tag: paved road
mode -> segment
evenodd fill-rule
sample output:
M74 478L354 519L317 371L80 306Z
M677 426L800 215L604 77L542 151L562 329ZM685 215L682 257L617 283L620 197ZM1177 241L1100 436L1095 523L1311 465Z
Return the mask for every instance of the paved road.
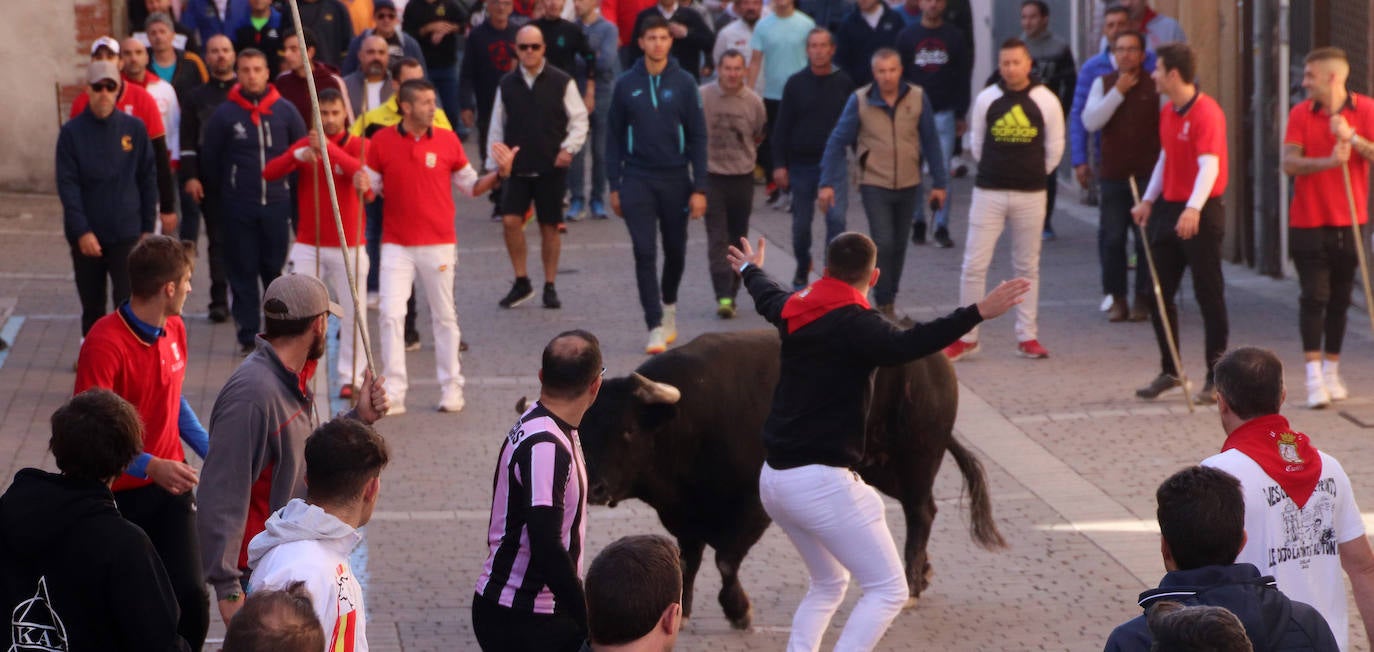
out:
M936 575L917 607L898 617L881 649L1027 650L1098 649L1113 625L1138 613L1133 599L1162 575L1153 523L1153 490L1168 473L1215 452L1223 439L1214 409L1188 415L1178 394L1154 404L1136 401L1131 390L1156 374L1157 357L1149 324L1108 324L1100 311L1094 209L1064 204L1056 218L1060 240L1046 244L1042 259L1041 340L1053 354L1042 362L1016 358L1010 318L984 328L982 356L959 364L961 403L957 434L974 447L987 466L998 524L1012 547L992 554L970 544L958 475L948 463L935 486L941 511L930 544ZM496 307L511 277L498 227L484 218L487 203L460 199L457 299L464 336L473 348L463 357L469 407L457 416L429 411L438 398L426 312L421 308L425 348L411 355L410 413L380 422L396 456L384 476L382 502L356 558L367 592L370 642L374 651L475 650L469 615L472 586L482 564L492 465L519 396L534 394L540 347L554 334L569 327L587 328L601 336L610 375L625 375L641 362L644 338L626 232L618 221L574 223L565 241L559 287L565 308L545 311L535 301L510 311ZM13 309L0 331L13 345L0 367L0 478L29 465L52 467L46 448L48 415L70 392L79 337L78 309L56 199L49 196L0 196L0 316ZM680 639L680 650L781 649L806 580L801 561L778 529L772 528L745 562L741 577L754 603L754 631L732 631L714 601L720 579L706 563L697 588L697 612ZM1227 267L1233 343L1274 347L1290 365L1287 381L1296 401L1303 397L1296 333L1296 285ZM911 248L897 308L918 318L930 318L955 307L968 193L967 181L956 182L955 249ZM185 393L205 419L222 382L238 362L231 324L211 325L204 317L208 279L201 265L188 308L190 363ZM1374 464L1368 433L1334 411L1314 412L1289 405L1295 425L1343 460L1366 507L1374 504L1374 481L1360 471ZM693 224L678 318L683 341L709 330L763 328L764 322L748 309L728 323L714 317L701 224ZM1345 373L1354 397L1345 408L1374 422L1374 379L1368 321L1353 312ZM590 516L589 555L624 534L663 531L652 511L636 501L613 509L594 507ZM768 270L784 280L792 272L789 217L759 204L753 234L770 240ZM1182 314L1182 351L1190 373L1201 377L1201 327L1190 297ZM992 279L1011 276L1005 242L994 263ZM854 587L826 639L832 643L859 590ZM901 541L903 515L890 500L888 520ZM867 230L858 202L851 201L850 227ZM1355 625L1355 649L1367 650L1361 626Z

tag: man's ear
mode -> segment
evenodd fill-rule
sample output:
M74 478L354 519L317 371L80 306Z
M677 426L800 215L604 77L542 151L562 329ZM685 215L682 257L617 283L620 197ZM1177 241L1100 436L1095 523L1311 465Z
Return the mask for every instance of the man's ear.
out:
M869 281L869 288L875 287L881 274L881 270L875 267L872 272Z
M682 624L681 611L682 613L682 603L674 602L666 608L660 618L658 625L659 629L667 636L671 636L678 633Z
M371 503L376 501L380 492L380 474L370 480L364 488L363 495L364 502Z

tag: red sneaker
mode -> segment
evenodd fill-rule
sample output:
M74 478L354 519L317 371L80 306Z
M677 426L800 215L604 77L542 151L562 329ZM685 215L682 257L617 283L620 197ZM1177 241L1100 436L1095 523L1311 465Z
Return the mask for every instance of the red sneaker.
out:
M944 353L951 362L958 360L979 351L980 347L978 342L966 342L962 340L958 340L944 349Z
M1048 352L1037 340L1033 339L1018 343L1017 350L1019 356L1032 359L1043 359L1049 356Z

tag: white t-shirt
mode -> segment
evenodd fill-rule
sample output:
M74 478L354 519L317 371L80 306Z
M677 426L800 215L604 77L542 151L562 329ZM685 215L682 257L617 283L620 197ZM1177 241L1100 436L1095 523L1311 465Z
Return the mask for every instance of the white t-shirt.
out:
M717 34L712 56L713 66L718 65L721 56L729 49L735 49L743 55L746 67L748 66L752 55L752 49L749 47L753 32L753 27L740 18L732 21ZM761 95L764 84L764 76L760 74L753 90Z
M1348 608L1338 545L1365 535L1365 530L1349 479L1339 462L1331 456L1321 452L1321 475L1316 488L1303 508L1299 508L1281 487L1252 458L1233 448L1203 460L1202 465L1226 471L1240 480L1246 505L1245 528L1248 539L1236 562L1254 564L1262 575L1274 575L1279 589L1291 599L1309 604L1325 618L1342 650L1348 648L1349 628Z
M373 108L381 106L384 100L381 96L381 92L384 84L389 83L388 80L370 81L365 81L365 96L368 108Z

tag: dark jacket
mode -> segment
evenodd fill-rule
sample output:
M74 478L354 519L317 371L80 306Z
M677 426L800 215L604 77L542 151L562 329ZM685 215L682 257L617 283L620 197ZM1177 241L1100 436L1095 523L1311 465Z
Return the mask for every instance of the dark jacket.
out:
M607 120L606 147L608 183L612 191L618 192L624 175L645 177L678 174L691 165L695 192L705 192L707 180L707 133L700 92L695 80L670 57L664 70L658 75L649 75L641 56L630 70L620 76L615 86Z
M902 330L870 308L854 301L838 304L818 303L811 315L794 316L796 305L784 317L784 309L795 294L780 287L759 268L750 264L743 273L743 281L755 301L757 312L778 328L781 338L781 367L771 409L764 425L763 438L768 465L779 470L814 464L856 468L864 456L866 422L872 391L872 377L877 367L902 364L927 355L937 354L983 320L975 306L962 307L945 317ZM819 298L840 283L828 277L795 295L799 302Z
M263 97L253 97L242 93L239 85L231 89L227 100L216 109L205 128L200 157L201 179L223 198L262 205L290 201L289 182L285 180L269 182L261 177L265 162L281 154L292 144L307 134L305 123L297 110L270 85ZM258 107L258 114L253 112L252 107Z
M270 76L275 76L281 68L281 53L285 34L291 22L274 6L270 11L268 20L261 30L256 29L250 20L246 20L229 35L233 41L236 53L246 48L253 48L262 51L265 55Z
M849 75L836 67L832 73L823 77L816 75L809 66L789 77L786 83L770 141L775 165L784 167L795 164L808 165L820 165L829 134L835 127L850 97L856 87Z
M476 110L482 120L489 120L498 84L504 75L514 70L518 61L515 45L515 36L519 27L510 22L505 29L496 29L488 20L473 29L468 36L460 74L460 103L463 110Z
M355 35L349 10L340 0L301 0L298 5L303 27L314 32L318 42L316 58L336 68L340 66L347 52L349 44ZM294 25L287 10L288 25Z
M930 98L933 110L937 112L954 111L957 118L963 119L967 113L971 102L970 92L973 56L967 47L967 38L956 26L946 23L932 30L918 22L906 28L897 37L896 48L902 60L904 79L922 87Z
M670 54L687 73L695 80L700 80L700 62L704 54L709 61L714 45L715 38L714 33L697 10L685 4L679 3L674 13L668 20L681 24L687 29L687 37L680 39L674 39ZM639 35L643 23L649 16L662 15L658 5L653 5L643 10L637 15L634 25L634 34ZM631 40L628 46L631 61L641 58L643 54L636 38Z
M120 515L109 488L97 481L79 480L27 467L17 473L10 488L0 498L0 608L13 621L0 636L0 648L31 650L45 649L80 650L188 650L186 642L176 633L180 610L162 562L147 535Z
M408 57L418 60L424 69L426 63L422 50L418 42L410 35L398 29L394 35L394 40L398 42L393 44L392 39L388 39L389 51L387 69L403 58ZM341 68L341 74L346 76L358 70L360 65L359 54L364 39L374 34L374 28L368 28L350 41L347 54L343 61Z
M898 36L906 26L905 18L885 3L879 3L882 13L876 27L870 27L856 4L833 27L836 46L834 64L847 73L857 88L872 81L872 55L880 48L896 48ZM911 66L910 60L905 59L901 62L904 68ZM812 16L818 26L824 26L818 17Z
M1171 601L1189 605L1205 605L1225 607L1241 620L1256 652L1273 651L1337 651L1338 646L1329 626L1314 608L1304 603L1291 600L1280 591L1272 577L1262 576L1253 564L1241 563L1227 566L1208 566L1196 569L1173 571L1166 574L1158 587L1140 594L1139 603L1146 611L1156 602ZM1153 641L1143 614L1114 629L1104 648L1106 652L1149 651Z
M236 77L225 80L213 79L191 91L182 103L182 119L180 127L180 172L183 180L200 178L199 152L203 141L205 128L214 112L227 98L229 90L237 83Z
M157 170L152 146L142 122L118 109L105 119L97 118L89 107L61 127L56 149L56 181L64 216L64 233L73 246L81 236L90 231L102 245L130 242L153 230L158 208Z
M209 80L209 73L202 59L196 54L188 50L176 50L177 58L171 79L167 80L174 88L180 105L185 105L186 99L192 90Z

